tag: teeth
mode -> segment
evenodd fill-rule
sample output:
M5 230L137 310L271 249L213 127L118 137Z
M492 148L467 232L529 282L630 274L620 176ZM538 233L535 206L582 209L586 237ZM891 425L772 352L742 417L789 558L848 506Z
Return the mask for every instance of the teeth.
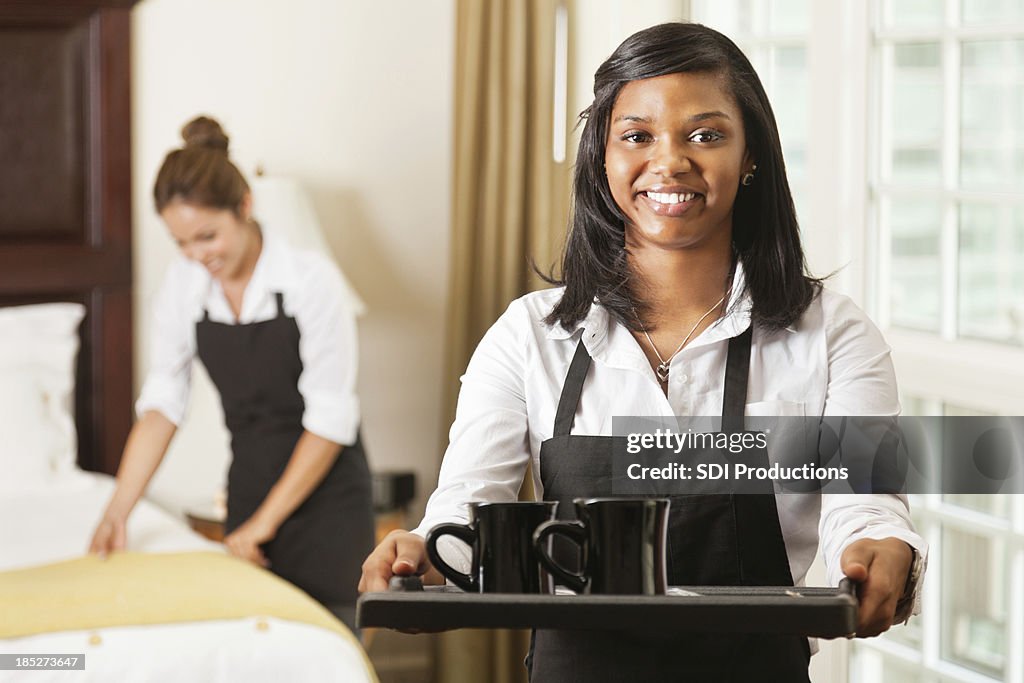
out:
M676 193L665 193L647 192L646 195L651 199L662 204L676 204L689 201L695 197L695 193L684 193L680 194Z

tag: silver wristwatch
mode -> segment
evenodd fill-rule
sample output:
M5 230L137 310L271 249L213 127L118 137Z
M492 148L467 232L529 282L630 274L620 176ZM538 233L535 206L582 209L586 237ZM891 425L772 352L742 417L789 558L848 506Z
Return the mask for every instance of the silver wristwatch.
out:
M903 594L897 604L894 617L894 623L906 623L912 614L920 587L924 566L923 558L915 548L911 547L912 555L911 564Z

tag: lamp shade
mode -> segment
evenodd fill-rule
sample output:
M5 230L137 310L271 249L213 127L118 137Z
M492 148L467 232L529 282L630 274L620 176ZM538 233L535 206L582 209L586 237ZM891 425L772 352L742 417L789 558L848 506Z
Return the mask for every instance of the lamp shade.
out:
M290 177L255 177L250 182L253 198L253 213L264 227L296 247L319 252L333 259L309 196L299 182ZM344 292L350 306L356 315L363 315L367 309L339 265Z

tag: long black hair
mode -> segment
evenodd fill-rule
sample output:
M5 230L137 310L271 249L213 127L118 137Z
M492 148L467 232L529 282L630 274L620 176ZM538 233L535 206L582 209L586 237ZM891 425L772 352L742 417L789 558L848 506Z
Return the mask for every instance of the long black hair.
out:
M748 148L758 167L752 185L739 187L733 209L733 247L744 269L746 290L752 299L752 320L771 331L792 325L804 312L820 289L820 281L807 275L796 213L786 175L777 124L765 91L749 60L729 38L700 24L666 23L643 30L626 39L595 73L594 101L580 116L584 123L574 174L571 225L562 260L561 278L546 278L550 283L566 286L563 295L546 319L547 324L559 323L570 330L586 316L595 298L624 326L638 332L641 323L633 311L644 312L648 305L638 296L635 276L629 271L625 243L625 216L613 198L604 171L606 143L612 109L623 86L628 82L676 73L716 73L725 75L725 81L741 111Z

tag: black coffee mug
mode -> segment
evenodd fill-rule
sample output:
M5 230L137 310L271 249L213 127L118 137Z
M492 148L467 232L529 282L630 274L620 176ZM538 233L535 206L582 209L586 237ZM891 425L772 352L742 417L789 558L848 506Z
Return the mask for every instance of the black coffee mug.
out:
M499 593L552 593L554 588L550 575L541 566L535 549L534 532L539 525L554 518L557 502L513 502L509 503L475 503L470 505L470 521L468 525L447 523L434 526L426 535L426 548L430 561L439 572L459 587L468 592ZM472 573L468 574L456 570L446 563L437 551L437 540L445 535L453 535L472 547Z
M658 595L666 593L667 578L666 561L667 526L670 503L668 499L640 498L593 498L574 500L578 520L545 522L538 527L534 535L535 546L542 565L554 575L557 581L580 593L603 594ZM565 568L552 558L550 538L553 534L566 537L580 549L582 571L577 573Z

